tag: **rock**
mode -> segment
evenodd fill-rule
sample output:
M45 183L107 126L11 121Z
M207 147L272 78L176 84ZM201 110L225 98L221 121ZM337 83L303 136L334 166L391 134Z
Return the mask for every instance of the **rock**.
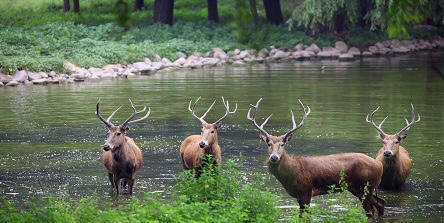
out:
M186 56L187 55L182 52L176 52L176 56L179 58L185 58Z
M78 67L75 65L71 63L65 63L64 65L65 69L66 69L72 73L79 73L86 72L86 69L79 67Z
M137 62L131 65L136 69L136 70L140 72L140 71L144 71L152 69L151 68L151 64L148 64L144 62Z
M15 80L13 80L9 82L5 85L8 86L15 86L19 85L19 82Z
M302 50L302 56L305 58L310 58L316 56L316 54L312 51L308 51L304 50L303 52Z
M401 47L394 48L391 50L395 53L405 53L409 52L409 49L403 46L399 46Z
M368 51L364 51L362 54L362 56L371 56L374 54Z
M258 52L258 56L262 58L266 58L267 57L269 53L268 49L264 48L263 48Z
M236 49L233 51L233 55L237 55L240 54L241 50L240 52L240 49Z
M25 82L23 81L28 80L28 73L26 71L22 70L17 72L12 76L13 80L14 80L18 82Z
M160 62L162 58L158 55L156 53L154 60L156 62Z
M244 50L240 52L239 55L239 59L243 59L249 56L250 56L250 55L248 50Z
M153 62L151 65L151 69L149 70L154 71L159 70L165 67L162 62Z
M176 66L180 67L181 65L185 64L186 60L184 57L181 57L175 61L174 60L174 64L173 62L174 66ZM215 59L217 59L216 57Z
M102 69L98 68L95 68L93 67L88 69L89 73L93 74L94 75L100 76L104 73Z
M312 44L304 50L309 51L311 51L317 54L318 53L322 50L317 46L317 45L313 43L314 44Z
M56 84L60 83L60 79L57 77L49 79L48 78L48 83L52 84Z
M42 84L47 84L48 80L44 78L39 79L33 80L32 81L33 84L37 84L38 85L39 84L44 85Z
M373 54L379 54L378 49L376 46L370 46L368 49L369 52Z
M273 60L280 60L286 58L287 58L291 55L290 54L289 52L280 51L282 50L277 50L275 54L272 57Z
M24 83L26 85L32 85L32 82L28 80L25 80ZM1 82L0 81L0 83L1 83Z
M346 53L339 55L339 60L343 60L341 61L348 60L353 60L354 58L355 57L351 54Z
M387 48L383 43L379 42L378 41L375 45L378 49Z
M39 79L43 78L42 77L40 74L40 73L29 72L28 75L28 80L31 81Z
M216 58L218 58L222 60L226 60L228 57L228 55L220 48L214 48L212 49L213 53L213 57Z
M105 66L104 66L102 70L104 70L102 71L106 73L111 72L120 72L118 71L122 69L121 68L119 64L109 64ZM146 61L143 62L147 63ZM151 63L150 61L149 63Z
M173 66L173 63L167 58L162 58L161 62L163 65L163 67L169 67Z
M0 74L0 82L4 83L5 84L6 84L14 79L13 78L12 76L1 73Z
M204 56L205 57L212 57L213 56L213 52L211 51L209 51L205 53Z
M44 78L48 78L49 77L47 73L43 72L38 72L38 75L39 73L41 77Z
M317 56L323 58L332 57L332 56L331 52L327 51L322 51L318 53Z
M3 82L0 82L0 87L3 87L4 86Z
M360 50L359 49L355 47L351 47L348 51L348 54L350 54L354 56L360 56L361 54Z
M75 80L82 80L86 79L86 77L85 73L75 73L71 75L71 79L72 78Z
M49 77L55 77L57 75L55 71L50 71L48 74Z
M243 66L246 64L244 62L240 60L237 60L233 62L232 65L235 66Z
M203 58L201 61L202 64L205 65L215 66L220 60L216 58Z
M304 44L300 43L298 44L293 48L298 51L303 51L305 49Z
M337 41L335 44L335 49L339 51L341 53L346 53L348 51L348 47L345 42L341 41Z

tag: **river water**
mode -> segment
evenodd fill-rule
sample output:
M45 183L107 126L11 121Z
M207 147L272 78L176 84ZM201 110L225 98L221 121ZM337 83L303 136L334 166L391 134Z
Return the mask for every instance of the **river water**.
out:
M404 190L400 192L377 191L387 201L386 215L380 222L440 222L444 217L444 91L444 67L444 52L435 52L384 58L367 58L351 62L342 62L325 60L256 65L245 67L224 66L208 69L185 70L122 80L107 80L66 85L32 86L0 89L0 193L10 200L20 201L34 197L63 194L79 198L89 195L109 196L109 185L104 168L101 163L102 146L106 133L106 127L95 116L95 103L101 98L101 111L105 117L120 105L125 106L112 120L117 124L128 117L131 111L128 98L132 99L138 109L145 105L151 107L152 113L146 121L132 125L128 135L134 138L144 153L144 165L137 175L135 195L150 191L167 196L181 168L179 145L186 136L200 133L200 124L187 110L189 100L202 96L197 108L197 113L202 114L214 99L218 100L206 119L211 123L224 113L220 95L228 99L232 108L236 102L239 108L236 114L227 118L219 134L219 142L223 151L223 159L235 158L243 153L245 173L258 172L268 176L265 164L267 153L265 144L259 144L258 133L245 118L249 104L263 98L258 115L260 120L272 113L274 114L266 128L270 134L282 134L291 128L290 108L298 119L302 118L298 98L312 109L304 127L295 132L291 142L286 146L289 153L297 155L319 155L346 152L362 152L374 158L382 144L374 128L365 122L365 115L381 105L376 117L377 122L389 115L383 127L385 132L392 134L400 130L405 124L404 117L410 117L410 103L414 104L417 113L421 114L421 121L408 130L409 135L401 144L409 151L413 164L413 169ZM287 195L278 182L271 176L269 185L273 192L282 197L285 208L297 208L296 200ZM321 196L313 198L313 203L322 203L329 196Z

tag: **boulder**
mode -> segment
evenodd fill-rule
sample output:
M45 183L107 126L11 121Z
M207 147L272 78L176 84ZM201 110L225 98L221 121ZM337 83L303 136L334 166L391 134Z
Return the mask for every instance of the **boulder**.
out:
M176 66L180 67L181 65L185 64L186 60L184 57L181 57L175 61L174 60L174 64L173 62L174 66Z
M368 51L364 51L362 54L362 56L371 56L374 54Z
M305 48L304 44L300 43L298 44L293 48L298 51L303 51Z
M33 80L32 79L32 83L38 85L40 85L47 84L48 80L44 78L39 79Z
M348 51L348 47L346 43L342 41L337 41L335 44L335 49L341 53L346 53Z
M339 55L339 60L343 60L341 61L348 60L353 60L354 58L355 57L351 54L346 53Z
M240 52L240 49L236 49L233 51L233 55L237 55L240 54L241 50Z
M135 71L140 71L138 72L142 71L149 70L151 69L151 65L147 63L143 62L137 62L131 65L137 70Z
M14 80L18 82L25 82L23 81L28 80L28 73L26 71L22 70L17 72L12 76L13 80Z
M267 57L269 53L268 49L264 48L262 48L258 53L258 57L265 58Z
M237 60L233 62L232 65L235 66L244 66L245 64L246 63L241 60Z
M57 77L53 77L55 78L48 79L48 83L52 84L56 84L60 83L60 79Z
M213 57L216 58L218 58L222 60L226 60L228 57L228 55L220 48L214 48L212 49L213 53Z
M322 51L318 53L317 56L323 58L332 57L332 56L331 52L327 51Z
M3 87L4 86L3 82L0 82L0 87Z
M243 59L249 56L250 56L249 51L248 50L244 50L240 52L238 56L239 56L239 59Z
M379 54L378 49L376 46L370 46L368 49L369 52L373 54Z
M86 77L85 73L75 73L71 75L71 79L72 78L75 80L82 80L86 79Z
M5 85L8 86L15 86L19 85L19 82L15 80L13 80L9 82Z
M290 56L290 52L286 52L279 50L277 50L275 54L272 57L273 60L280 60L288 58Z
M29 72L28 75L28 80L31 81L43 78L40 74L40 73Z
M205 65L215 66L220 60L217 58L203 58L201 61L202 64Z
M348 51L348 54L350 54L354 56L360 56L361 54L360 50L359 49L355 47L351 47Z
M405 53L409 52L409 49L403 46L398 47L394 48L391 50L395 53Z
M317 46L317 45L313 43L314 44L312 44L304 50L309 51L311 51L317 54L318 53L322 50Z
M163 67L169 67L173 66L173 63L167 58L162 58L161 62L163 65Z
M41 77L44 78L48 78L49 77L47 73L43 72L38 72L38 75L39 73Z
M64 65L65 69L71 72L72 73L79 73L86 72L86 69L79 67L71 63L65 63Z
M182 52L176 52L176 56L179 58L185 58L186 56L186 54Z
M379 49L387 48L383 43L379 42L378 42L374 45Z

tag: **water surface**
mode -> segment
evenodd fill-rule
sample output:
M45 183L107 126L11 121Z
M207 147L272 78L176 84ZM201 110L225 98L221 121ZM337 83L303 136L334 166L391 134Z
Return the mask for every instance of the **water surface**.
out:
M215 121L224 113L220 96L224 96L234 108L235 102L240 106L236 114L226 119L219 134L224 159L235 158L243 153L245 173L260 172L269 177L265 164L267 154L265 144L259 144L258 133L246 119L248 106L263 98L257 117L261 120L273 112L273 116L266 128L270 134L283 134L291 128L290 109L294 111L297 119L302 118L298 98L312 109L304 127L295 132L292 141L286 146L289 153L300 155L319 155L346 152L360 152L374 157L382 144L375 131L365 120L366 114L381 105L376 117L377 122L389 115L383 127L384 131L391 134L399 131L405 124L403 117L410 117L410 103L414 104L416 110L421 116L421 121L412 127L402 145L409 151L414 167L403 192L378 191L387 202L385 222L408 221L442 221L444 214L444 153L442 147L444 140L444 79L435 68L444 70L444 53L435 52L384 58L368 58L351 62L325 61L311 61L237 67L226 66L207 69L186 70L122 80L108 80L67 85L33 86L10 88L0 88L0 193L11 200L25 200L31 197L54 195L64 193L80 198L89 195L108 196L110 185L101 162L101 147L106 134L106 127L95 116L95 103L101 98L101 111L105 117L120 105L125 105L112 121L117 124L128 117L131 111L128 98L132 99L138 109L145 105L151 107L152 113L146 121L132 125L129 134L142 149L144 156L144 165L137 175L135 195L150 191L167 196L181 168L179 145L186 136L200 133L200 124L187 110L189 100L202 96L197 108L198 115L204 112L214 99L219 100L206 119L210 122ZM286 208L294 208L297 202L286 193L275 179L270 177L269 186L277 195L281 196ZM321 203L329 197L321 196L313 198L313 203Z

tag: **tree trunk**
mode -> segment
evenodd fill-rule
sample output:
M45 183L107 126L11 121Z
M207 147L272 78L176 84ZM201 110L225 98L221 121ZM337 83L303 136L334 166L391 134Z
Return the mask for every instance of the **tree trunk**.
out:
M70 10L70 4L69 0L64 0L64 12L66 12Z
M218 9L217 0L207 0L208 14L208 20L211 21L218 23L219 22Z
M75 13L79 13L80 11L80 9L79 0L73 0L73 6L74 4L73 9L73 10Z
M154 5L154 22L158 22L160 23L172 25L173 23L173 14L174 4L174 0L155 0Z
M137 11L137 10L141 10L144 5L144 0L136 0L135 3L134 9Z
M265 10L267 19L268 22L272 24L278 25L283 23L283 19L281 11L280 2L280 0L263 0Z
M257 11L256 0L249 0L250 9L253 19L255 25L258 25L259 21L258 13Z

